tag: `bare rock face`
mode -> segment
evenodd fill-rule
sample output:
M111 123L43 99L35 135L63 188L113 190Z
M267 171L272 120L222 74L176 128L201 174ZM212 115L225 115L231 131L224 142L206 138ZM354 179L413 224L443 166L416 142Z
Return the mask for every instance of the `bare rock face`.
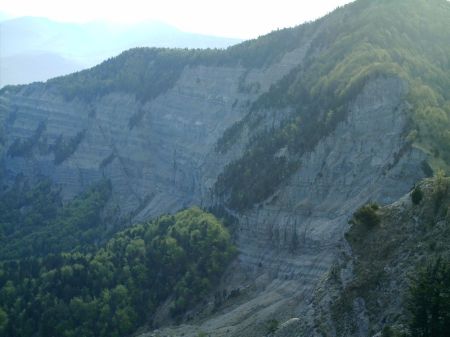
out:
M19 174L28 177L48 176L57 184L61 186L64 197L70 199L103 177L111 179L115 201L123 215L133 213L136 221L144 219L202 202L201 174L209 152L214 152L215 143L226 129L241 118L250 103L272 84L301 62L305 53L305 48L300 48L287 54L280 61L261 71L236 67L232 68L199 66L185 68L175 85L165 93L146 103L136 100L134 96L121 93L112 93L87 103L76 98L68 103L51 88L41 84L26 86L17 93L4 92L0 99L0 120L2 124L4 143L1 149L3 175L5 182L12 182ZM56 158L53 150L59 142L69 143L78 136L82 139L62 161ZM17 142L32 141L27 155L11 153L12 145ZM214 166L216 176L226 161L222 161Z
M425 159L422 153L410 147L406 141L404 132L407 125L407 106L403 98L407 89L401 81L396 79L378 79L368 83L354 102L350 105L347 119L339 125L333 133L318 143L313 152L305 153L301 158L301 168L268 200L251 211L241 216L241 233L240 238L244 251L253 246L260 246L272 252L274 249L282 251L312 252L329 251L342 237L347 228L348 216L360 205L371 200L383 203L391 202L410 189L424 174L420 168L421 160ZM290 278L297 276L287 268L284 272L279 268L279 276ZM255 260L253 253L243 259Z

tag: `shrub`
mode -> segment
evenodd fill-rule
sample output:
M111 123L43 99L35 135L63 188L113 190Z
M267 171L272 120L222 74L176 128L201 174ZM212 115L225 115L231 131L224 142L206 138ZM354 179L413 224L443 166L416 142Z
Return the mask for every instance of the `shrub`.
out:
M77 149L79 145L84 138L87 130L84 130L79 132L74 136L67 141L63 139L62 135L58 138L53 146L54 158L54 162L57 166L60 164L72 155Z
M8 321L7 313L0 307L0 332L2 332L6 326Z
M449 189L450 183L443 170L438 170L434 178L433 185L433 196L435 207L435 211L436 213L439 209Z
M26 139L20 140L22 139L16 139L11 145L8 150L8 155L12 157L31 157L34 146L35 147L44 131L45 131L46 127L45 123L40 123L36 130L34 132L32 136Z
M416 186L413 190L411 194L411 198L412 202L416 205L420 204L423 198L423 192L420 186Z
M390 326L385 326L382 331L381 336L382 337L405 337L407 336L404 331L399 331L396 329Z
M369 227L373 227L380 224L381 220L379 215L378 215L376 211L378 210L379 206L376 204L368 204L359 208L354 214L352 219L350 223L358 226L363 225Z
M273 333L278 329L279 325L279 324L278 320L274 319L272 319L268 321L267 320L266 325L265 323L267 333Z

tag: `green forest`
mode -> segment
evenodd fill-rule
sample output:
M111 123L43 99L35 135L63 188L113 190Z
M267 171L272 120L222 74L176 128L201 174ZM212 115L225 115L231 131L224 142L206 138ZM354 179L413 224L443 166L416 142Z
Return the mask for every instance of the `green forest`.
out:
M105 208L111 194L111 186L109 181L105 180L101 181L70 201L63 203L60 191L49 179L43 179L31 186L25 178L0 194L0 256L2 260L22 258L30 256L44 256L51 253L70 252L75 250L82 251L88 250L95 245L110 236L118 225L119 218L111 219L114 214L110 214L109 219L105 212Z
M214 216L197 208L191 208L172 215L162 216L152 222L136 225L117 234L105 244L93 252L85 253L76 252L51 254L41 257L30 257L0 262L0 336L10 337L93 336L118 337L130 334L139 326L152 323L152 316L159 305L171 297L170 313L174 318L202 301L208 294L235 253L228 231Z

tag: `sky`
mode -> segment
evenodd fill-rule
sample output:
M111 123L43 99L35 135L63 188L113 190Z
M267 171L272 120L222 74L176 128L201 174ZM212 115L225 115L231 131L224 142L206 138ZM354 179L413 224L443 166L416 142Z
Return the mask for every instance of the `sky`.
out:
M177 27L184 31L212 35L241 38L245 39L258 37L276 29L294 26L304 22L316 19L347 3L352 2L351 0L314 0L310 1L294 0L258 0L227 0L223 1L205 0L74 0L0 0L0 11L10 17L29 16L45 17L56 21L71 22L108 21L110 22L128 24L144 21L161 21Z

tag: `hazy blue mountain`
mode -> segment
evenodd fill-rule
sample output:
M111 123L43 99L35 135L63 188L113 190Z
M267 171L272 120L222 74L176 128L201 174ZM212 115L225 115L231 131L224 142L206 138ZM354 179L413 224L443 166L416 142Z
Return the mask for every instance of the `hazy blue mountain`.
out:
M32 53L28 53L18 54L14 56L2 57L0 65L0 78L1 84L18 83L26 83L32 81L36 81L65 74L74 72L84 68L85 65L64 57L56 53L42 52Z
M144 22L131 25L123 25L104 22L95 22L83 24L56 22L45 18L31 17L21 17L0 22L0 60L1 64L0 85L29 83L35 81L43 81L56 76L63 75L90 67L129 48L143 46L193 48L223 48L238 42L240 40L188 33L161 22Z

